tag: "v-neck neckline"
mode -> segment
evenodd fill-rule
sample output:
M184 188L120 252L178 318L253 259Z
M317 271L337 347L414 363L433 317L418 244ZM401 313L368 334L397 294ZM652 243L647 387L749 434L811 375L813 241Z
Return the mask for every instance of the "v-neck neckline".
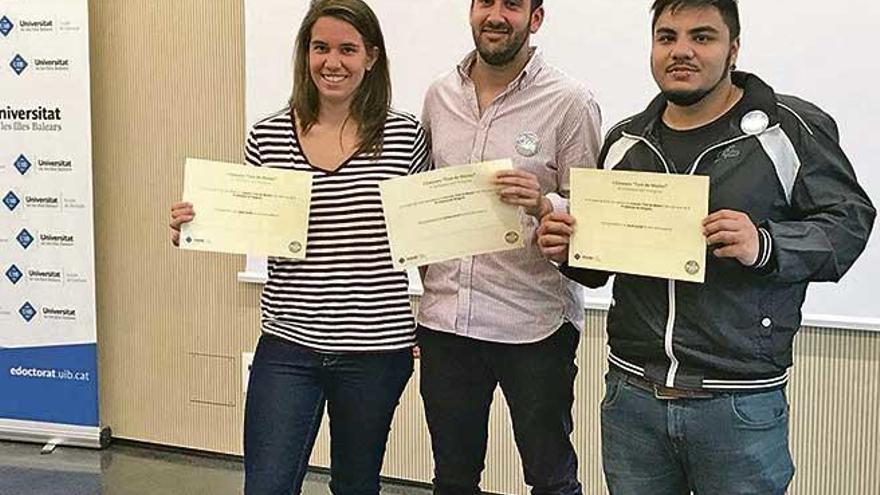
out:
M333 170L328 170L313 164L311 160L310 160L298 134L296 118L292 108L290 111L290 120L295 143L305 161L307 166L314 170L321 172L328 175L335 175L353 160L360 152L359 148L344 160Z

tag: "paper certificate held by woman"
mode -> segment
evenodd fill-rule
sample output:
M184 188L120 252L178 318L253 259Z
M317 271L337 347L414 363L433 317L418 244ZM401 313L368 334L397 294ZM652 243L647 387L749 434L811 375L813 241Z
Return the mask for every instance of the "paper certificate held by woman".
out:
M380 187L394 266L398 270L461 257L524 247L519 208L502 202L492 181L497 172L513 168L510 159L449 167L434 171L382 182Z
M311 188L311 175L302 172L191 159L186 160L183 198L198 209L198 217L181 226L180 247L184 249L231 253L265 255L297 259L305 259Z
M577 220L569 252L569 266L703 283L705 276L706 242L702 232L702 222L708 213L709 181L707 177L656 173L581 169L571 169L571 215Z

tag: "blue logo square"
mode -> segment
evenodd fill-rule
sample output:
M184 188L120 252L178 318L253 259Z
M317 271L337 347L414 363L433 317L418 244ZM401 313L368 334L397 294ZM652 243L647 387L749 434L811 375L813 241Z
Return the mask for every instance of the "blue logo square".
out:
M21 75L28 66L27 62L21 55L17 54L10 62L10 66L17 75Z
M13 285L18 283L18 282L23 276L23 274L17 266L13 264L9 268L5 273L6 277L11 281Z
M14 164L15 167L20 173L22 175L26 174L32 165L25 155L21 154L16 160Z
M26 249L33 243L34 239L32 235L26 229L22 229L22 231L17 235L16 239L22 248Z
M20 203L20 199L10 190L4 198L3 202L10 211L14 211Z
M0 32L3 36L7 36L11 32L14 27L14 25L8 17L4 16L0 20Z
M28 302L24 302L26 303L19 308L19 313L26 322L30 322L36 315L36 309Z

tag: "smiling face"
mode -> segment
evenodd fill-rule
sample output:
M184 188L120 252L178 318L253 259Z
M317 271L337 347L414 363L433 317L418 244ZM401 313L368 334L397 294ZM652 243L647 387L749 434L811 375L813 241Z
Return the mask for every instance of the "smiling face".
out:
M651 57L652 74L660 89L671 103L682 106L689 106L699 102L708 95L730 85L730 68L735 63L739 48L739 40L730 40L730 32L718 9L714 7L689 7L689 8L668 9L660 15L654 27Z
M326 16L318 19L312 27L309 48L309 67L311 78L317 90L321 102L335 104L350 104L366 74L372 67L376 60L375 49L366 47L362 36L351 24L336 18Z
M480 57L489 65L498 66L504 65L512 61L521 50L525 49L530 35L538 31L543 19L543 8L539 7L532 12L529 0L474 0L471 7L470 18L473 38Z

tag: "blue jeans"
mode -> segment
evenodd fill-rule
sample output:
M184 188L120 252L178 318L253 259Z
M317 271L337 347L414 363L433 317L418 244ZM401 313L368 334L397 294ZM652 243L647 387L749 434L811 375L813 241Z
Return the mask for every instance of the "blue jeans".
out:
M299 494L326 403L330 423L331 445L331 474L330 489L335 495L379 494L379 477L392 418L402 393L413 371L413 362L411 350L377 354L321 354L273 336L263 334L257 347L250 376L245 413L244 447L245 455L245 495Z
M576 454L570 439L573 428L571 410L574 398L573 387L577 369L574 360L580 334L572 324L566 323L546 339L531 344L510 344L486 342L419 327L418 336L421 349L421 390L430 434L435 465L434 495L471 495L480 493L479 486L486 456L490 408L496 387L500 386L508 404L516 445L522 459L525 482L532 487L532 495L581 495L582 489L577 477L578 466Z
M610 493L614 495L686 495L692 492L696 495L781 495L785 493L794 472L788 444L788 404L783 390L723 393L707 399L658 400L651 392L626 382L623 373L613 369L606 377L606 394L601 407L603 466Z

